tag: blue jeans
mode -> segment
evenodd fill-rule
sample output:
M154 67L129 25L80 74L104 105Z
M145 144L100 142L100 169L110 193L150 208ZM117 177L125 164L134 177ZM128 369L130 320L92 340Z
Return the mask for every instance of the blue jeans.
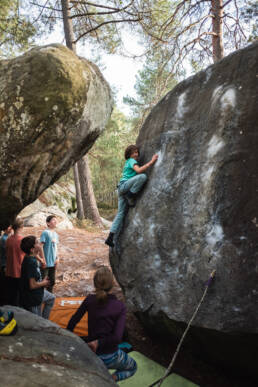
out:
M55 300L55 295L44 289L44 293L42 303L39 305L28 308L29 311L42 317L46 319L48 319L52 308L54 304ZM44 304L43 307L43 311L42 308L42 304Z
M129 190L133 193L137 193L141 190L147 179L147 178L146 174L137 174L137 175L128 180L121 182L118 187L118 211L116 216L113 222L111 227L110 232L115 233L117 233L121 229L124 217L127 211L128 207L127 201L126 199L123 195L129 191Z
M116 375L117 379L117 381L123 380L130 377L134 375L137 369L137 365L134 359L120 349L117 350L117 351L111 354L106 354L98 355L102 360L108 369L114 369L116 370L114 374Z

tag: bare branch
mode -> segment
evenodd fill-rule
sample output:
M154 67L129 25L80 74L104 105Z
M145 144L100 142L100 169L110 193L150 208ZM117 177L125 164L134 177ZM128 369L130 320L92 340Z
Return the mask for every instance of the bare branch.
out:
M246 36L239 22L239 20L228 14L227 13L226 17L235 21L235 25L238 26L239 32L244 36L242 37L246 38ZM224 20L224 25L226 25L226 23ZM229 26L228 29L230 32ZM232 30L232 25L231 28Z
M45 5L46 7L48 3L49 1L50 0L46 0L45 4L39 13L39 14L36 19L35 18L32 22L32 24L35 24L37 21L38 23L38 21L42 15L43 11L44 13ZM32 2L29 3L32 4Z
M232 0L228 0L227 2L223 4L222 8L225 8L231 1L232 3Z
M198 34L200 34L200 32L204 24L207 20L207 19L212 17L212 15L207 15L207 16L203 18L203 19L200 23L199 30Z
M98 31L96 29L95 31L95 35L98 42L99 44L100 42L100 40L98 35ZM89 18L89 23L91 27L92 29L93 27L92 20ZM87 5L85 5L86 11L88 11L88 9Z
M79 36L74 42L75 43L77 43L81 38L90 33L100 28L105 25L113 23L130 22L137 22L141 20L142 19L120 19L122 20L117 20L107 21L99 24L95 27L91 28L93 29L88 30Z
M30 1L30 4L33 5L37 6L38 7L43 9L42 13L45 9L48 9L52 11L62 12L62 10L60 9L56 9L52 7L47 7L46 4L47 4L49 0L47 0L45 4L46 5L41 5L37 3L33 2Z
M118 9L120 8L111 7L106 5L102 5L85 1L78 1L70 0L70 3L75 4L82 4L88 6L92 6L97 8L101 8L113 10L118 10L122 11L126 9L134 3L134 0L132 1L128 4L122 8Z
M120 10L118 9L113 11L99 12L94 12L80 13L76 13L70 17L71 19L81 17L97 15L109 15L117 13L120 13ZM133 14L131 13L128 15L133 16L137 16L137 14Z
M170 18L161 26L161 30L163 27L163 31L165 31L169 25L173 24L176 20L177 16L183 6L185 9L186 5L188 7L181 17L180 18L181 21L192 9L197 8L201 3L208 2L209 4L210 0L202 0L198 1L194 4L191 5L191 0L189 4L189 0L182 0L177 6L175 10L172 14ZM165 24L166 22L166 26Z

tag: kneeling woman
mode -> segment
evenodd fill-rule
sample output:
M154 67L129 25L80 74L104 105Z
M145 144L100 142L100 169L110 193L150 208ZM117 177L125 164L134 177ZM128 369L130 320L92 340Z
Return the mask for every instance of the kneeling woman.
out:
M115 381L123 380L131 376L136 372L137 366L135 361L126 353L119 349L117 345L121 342L123 335L125 326L126 314L126 309L124 303L120 301L110 292L113 286L113 276L108 267L103 266L96 271L94 278L95 294L89 295L83 302L79 308L69 321L67 329L72 331L76 325L81 319L86 312L88 312L88 345L102 360L105 364L107 368L116 370L112 376Z

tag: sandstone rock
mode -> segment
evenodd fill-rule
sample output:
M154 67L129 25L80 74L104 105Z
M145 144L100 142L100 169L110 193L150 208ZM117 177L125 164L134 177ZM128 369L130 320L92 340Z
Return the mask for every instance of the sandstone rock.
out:
M96 66L85 60L79 58L68 49L58 44L35 48L21 56L11 60L0 61L0 215L0 226L4 227L27 205L35 200L48 186L52 184L89 150L98 136L104 128L112 109L112 99L109 87Z
M72 204L72 198L75 197L75 188L74 184L69 183L61 185L56 183L49 187L40 197L40 198L24 208L19 214L24 220L25 227L35 227L46 226L46 217L49 215L53 215L57 216L58 222L57 229L74 229L71 219L75 217L74 213L69 214L69 210L71 210ZM103 218L101 220L104 226L109 229L113 223ZM43 202L52 203L52 205L47 205Z
M72 205L72 200L75 200L76 195L75 190L75 186L74 182L72 182L58 181L58 182L49 187L48 189L44 191L44 192L39 198L40 201L46 203L46 206L53 206L51 205L58 206L64 213L68 214L72 208L73 204ZM75 204L76 206L76 201Z
M125 293L127 302L147 327L169 338L179 337L192 315L204 291L205 283L212 270L216 269L216 278L195 320L188 336L192 341L192 348L220 363L257 376L258 330L257 298L258 294L257 266L258 248L258 112L257 108L258 92L258 43L236 52L179 84L155 106L141 129L137 142L143 156L142 162L147 162L155 151L159 153L159 160L149 173L149 180L134 209L130 209L116 248L111 253L110 259L117 278Z
M72 223L64 212L60 210L57 206L49 206L51 207L46 207L41 209L41 210L34 212L32 212L28 215L24 217L25 212L24 210L27 210L27 207L19 214L24 220L24 226L27 227L33 227L46 226L46 220L47 216L51 215L55 215L57 218L58 223L57 224L57 229L63 229L61 230L69 229L73 229L73 225Z
M35 213L42 211L44 211L47 207L47 205L46 205L38 199L32 203L24 208L19 214L22 218L25 218L30 216Z
M17 307L6 306L0 308L3 310L13 310L18 324L18 332L13 336L1 336L0 357L0 363L1 385L10 387L27 386L55 386L69 387L72 385L78 387L104 387L116 385L103 363L78 336L57 326L58 325Z

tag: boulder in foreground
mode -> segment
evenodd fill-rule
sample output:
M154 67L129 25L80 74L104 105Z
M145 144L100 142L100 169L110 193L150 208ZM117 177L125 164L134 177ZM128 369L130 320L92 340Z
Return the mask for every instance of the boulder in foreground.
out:
M1 336L0 357L0 363L1 385L10 387L25 386L37 386L68 387L72 386L81 387L102 387L115 386L116 384L101 360L97 357L81 339L72 333L59 327L55 324L38 316L19 308L15 307L6 306L0 308L3 310L13 310L18 326L18 330L16 334L12 336Z

